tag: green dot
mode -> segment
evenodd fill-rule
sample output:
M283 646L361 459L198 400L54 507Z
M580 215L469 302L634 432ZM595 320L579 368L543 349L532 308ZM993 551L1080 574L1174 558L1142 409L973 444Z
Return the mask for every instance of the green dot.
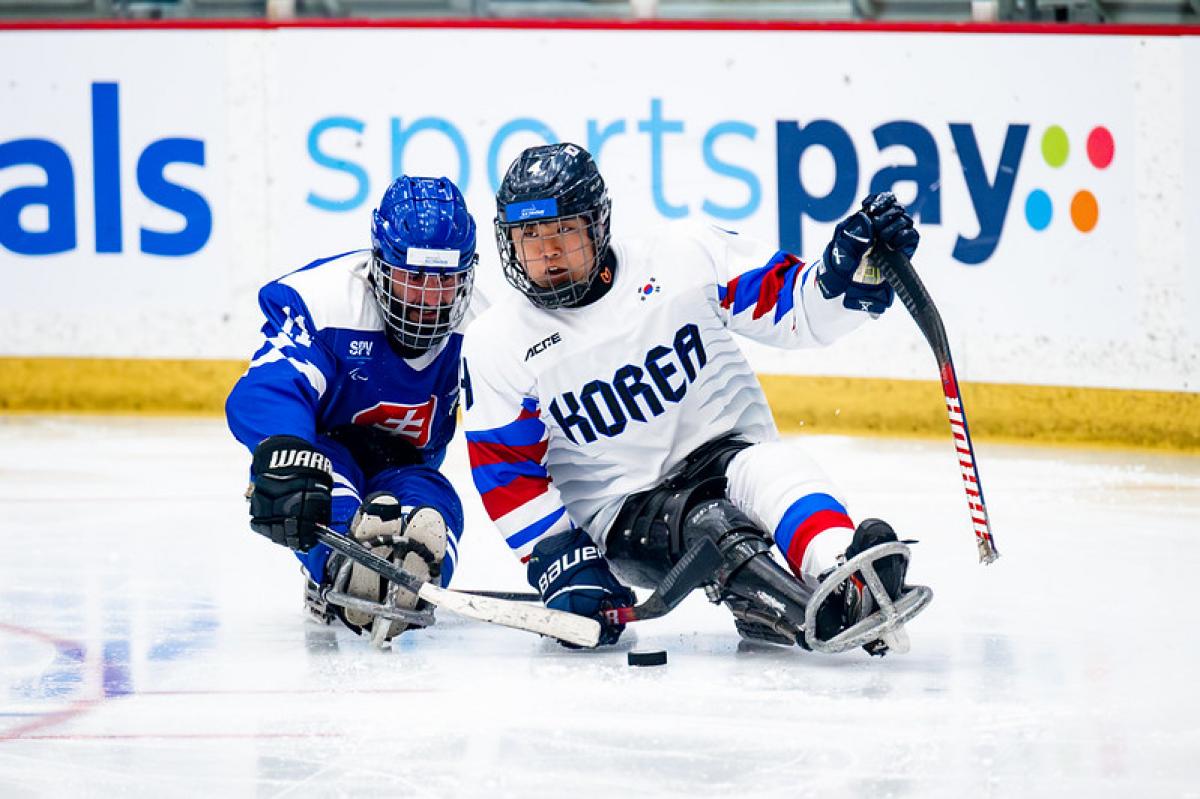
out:
M1051 167L1061 167L1067 160L1069 152L1069 143L1067 135L1062 127L1055 125L1048 128L1043 135L1041 145L1042 153L1045 160Z

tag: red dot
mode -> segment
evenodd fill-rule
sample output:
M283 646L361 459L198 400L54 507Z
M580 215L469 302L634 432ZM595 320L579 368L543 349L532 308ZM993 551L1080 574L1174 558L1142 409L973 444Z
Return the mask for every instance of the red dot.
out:
M1115 144L1112 135L1106 127L1097 126L1089 134L1087 140L1087 152L1089 160L1096 168L1101 169L1107 168L1113 160Z

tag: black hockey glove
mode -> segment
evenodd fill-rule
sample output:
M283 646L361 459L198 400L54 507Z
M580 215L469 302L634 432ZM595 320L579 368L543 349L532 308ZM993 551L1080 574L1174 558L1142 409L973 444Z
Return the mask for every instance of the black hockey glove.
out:
M895 197L890 191L870 195L863 201L862 210L871 218L875 242L889 249L902 252L911 259L915 253L919 242L919 235L914 226L913 220L902 205L897 202Z
M844 307L877 315L889 308L894 298L893 290L878 273L859 272L863 257L872 244L878 242L911 256L915 250L918 237L910 217L890 192L868 195L857 213L839 223L831 240L825 250L816 281L824 296L829 299L842 296Z
M328 525L331 517L332 464L328 458L303 439L292 436L271 436L261 442L254 452L252 464L253 481L250 496L251 528L276 543L305 553L317 543L316 524Z
M527 577L530 584L539 591L546 607L596 619L601 625L600 645L616 644L626 625L610 623L604 615L604 611L634 605L635 597L632 591L617 581L595 543L583 530L573 529L546 538L536 544L528 562Z

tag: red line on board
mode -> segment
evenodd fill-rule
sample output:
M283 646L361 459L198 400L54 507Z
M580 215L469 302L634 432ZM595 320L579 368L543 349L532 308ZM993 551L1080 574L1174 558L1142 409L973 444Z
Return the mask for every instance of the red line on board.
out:
M685 31L796 31L1068 35L1113 36L1200 36L1195 25L1041 23L1027 22L902 22L699 20L552 19L540 18L518 19L409 19L307 19L279 21L261 19L81 20L28 20L0 22L0 30L131 30L138 31L173 30L386 29L521 30Z

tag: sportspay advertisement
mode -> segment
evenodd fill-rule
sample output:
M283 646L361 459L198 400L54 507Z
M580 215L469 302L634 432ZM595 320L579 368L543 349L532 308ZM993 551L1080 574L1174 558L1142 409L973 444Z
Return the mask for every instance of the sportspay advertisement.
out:
M445 51L502 52L511 65L502 75L462 87L390 68L385 32L376 46L356 47L363 81L335 84L308 55L317 44L309 32L292 31L280 42L280 66L295 94L282 103L288 127L305 132L304 151L282 156L305 167L283 175L275 196L317 227L336 230L316 220L369 208L391 174L421 167L458 181L481 218L493 214L492 194L507 165L523 147L558 139L574 141L593 151L612 188L615 236L675 220L701 220L780 244L809 260L818 258L833 228L869 191L891 189L912 207L923 237L918 266L942 304L969 374L986 362L990 380L1052 383L1062 379L1058 366L1033 374L1030 367L1047 338L1070 348L1123 348L1138 338L1133 290L1133 61L1128 41L1080 37L1036 37L766 33L429 31L408 54L415 63L435 63ZM876 327L872 344L801 357L753 348L766 371L795 371L797 363L821 373L919 377L926 367L919 340L890 317ZM1056 81L1045 81L1046 70L1085 59L1095 66L1088 73L1064 70ZM335 50L363 40L356 31L321 40ZM331 109L359 108L358 114L318 112L322 101Z
M912 209L923 238L915 263L943 311L965 380L1131 387L1186 388L1190 366L1162 348L1160 331L1178 329L1177 306L1149 301L1165 264L1140 258L1139 227L1159 217L1155 198L1139 195L1138 79L1182 81L1182 75L1144 75L1135 37L793 31L282 29L265 31L73 34L80 56L46 72L57 33L3 33L5 69L24 78L0 91L3 107L23 110L0 117L0 265L10 308L37 306L42 318L58 320L101 296L140 310L101 341L78 331L56 339L20 334L2 344L9 354L53 353L241 357L257 326L252 296L255 285L325 255L366 245L369 214L393 174L447 175L463 188L484 236L479 286L489 293L507 292L488 238L494 190L508 164L523 147L563 138L591 149L609 183L617 237L679 220L706 222L776 243L808 260L818 258L833 228L869 191L892 190ZM797 354L750 348L761 371L929 378L925 347L904 313L891 312L836 350ZM65 250L66 208L64 184L61 169L12 145L29 138L62 142L75 171L75 241ZM169 81L146 68L164 48L195 50L188 72ZM203 333L176 323L183 296L203 320ZM51 83L77 99L59 104L37 101ZM124 54L103 75L90 66L118 49ZM119 131L120 162L103 159L114 150L112 130ZM122 212L113 216L114 185L120 185ZM147 342L142 329L163 331Z

